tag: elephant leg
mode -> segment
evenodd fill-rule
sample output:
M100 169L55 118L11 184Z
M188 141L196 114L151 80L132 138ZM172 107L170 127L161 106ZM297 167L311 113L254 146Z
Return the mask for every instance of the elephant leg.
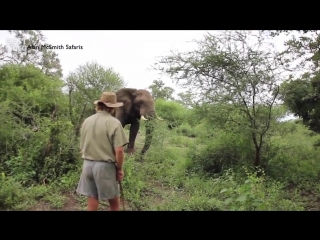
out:
M132 122L130 127L129 142L127 149L127 153L133 154L135 151L134 147L135 143L136 137L138 133L140 125L140 122L139 121L135 121L133 122Z

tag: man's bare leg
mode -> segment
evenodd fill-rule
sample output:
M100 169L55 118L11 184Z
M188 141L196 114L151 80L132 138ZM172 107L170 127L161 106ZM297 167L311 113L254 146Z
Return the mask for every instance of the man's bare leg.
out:
M97 211L99 206L99 200L97 198L93 197L88 197L87 210L90 211Z
M113 198L115 199L110 199L108 200L110 207L110 211L120 211L120 198L118 197Z

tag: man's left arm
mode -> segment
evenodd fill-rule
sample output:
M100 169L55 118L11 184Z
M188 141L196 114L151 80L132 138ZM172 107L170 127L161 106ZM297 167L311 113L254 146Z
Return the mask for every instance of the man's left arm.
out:
M83 151L82 153L84 143L83 134L83 129L85 124L85 120L82 124L82 125L80 129L80 152L82 155Z
M114 132L113 139L113 147L115 152L116 158L116 164L120 171L122 168L122 167L124 159L124 152L123 147L129 143L126 136L123 128L121 124L119 123Z

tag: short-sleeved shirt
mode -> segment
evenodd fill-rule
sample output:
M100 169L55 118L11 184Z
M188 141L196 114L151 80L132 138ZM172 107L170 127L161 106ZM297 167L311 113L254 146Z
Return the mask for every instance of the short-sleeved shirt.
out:
M100 111L95 114L89 117L83 122L80 133L80 148L82 152L82 158L89 160L105 161L109 161L116 162L114 149L118 147L125 146L128 142L128 141L123 128L119 120L114 117L110 114L104 111Z

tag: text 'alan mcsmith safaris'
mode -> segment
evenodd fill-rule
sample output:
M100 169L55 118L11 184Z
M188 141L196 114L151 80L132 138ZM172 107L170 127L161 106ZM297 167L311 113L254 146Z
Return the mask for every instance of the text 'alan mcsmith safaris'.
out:
M46 45L38 45L40 46L34 45L28 45L27 50L34 50L51 49L49 50L56 49L83 49L83 46L79 45L68 45L68 44L64 46L65 45L53 45L49 44L51 45L44 44Z

